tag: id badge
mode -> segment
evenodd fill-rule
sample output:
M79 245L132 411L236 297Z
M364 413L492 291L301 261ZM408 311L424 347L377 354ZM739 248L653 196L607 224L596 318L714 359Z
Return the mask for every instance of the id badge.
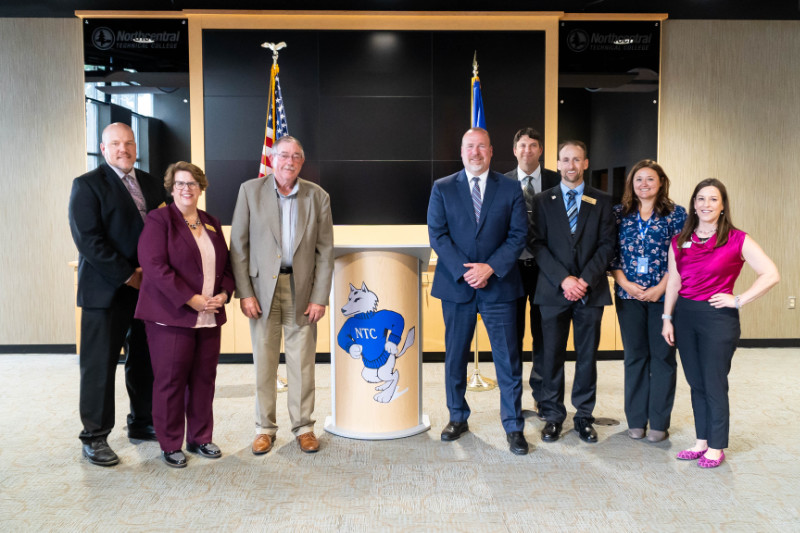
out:
M648 268L649 262L648 257L636 257L636 274L648 274Z

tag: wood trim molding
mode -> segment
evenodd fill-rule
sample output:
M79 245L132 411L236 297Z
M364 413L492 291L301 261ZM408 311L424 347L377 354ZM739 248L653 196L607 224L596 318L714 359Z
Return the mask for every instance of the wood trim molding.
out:
M149 18L154 19L179 18L187 18L185 13L180 11L106 11L85 10L81 11L75 11L75 16L81 20L91 18Z
M658 21L663 21L668 19L668 14L664 13L607 13L565 13L561 20L570 21Z

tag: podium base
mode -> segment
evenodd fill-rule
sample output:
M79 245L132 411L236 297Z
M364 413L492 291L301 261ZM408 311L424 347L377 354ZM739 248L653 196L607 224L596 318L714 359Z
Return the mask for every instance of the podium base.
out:
M430 429L431 425L428 415L422 414L422 423L417 426L397 431L382 433L362 433L336 427L333 422L333 416L326 417L324 430L335 435L347 438L361 440L387 440L407 437L422 433Z

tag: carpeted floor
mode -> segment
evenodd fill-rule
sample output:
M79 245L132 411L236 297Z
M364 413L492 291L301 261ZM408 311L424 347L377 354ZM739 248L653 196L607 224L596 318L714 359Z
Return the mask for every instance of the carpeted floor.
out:
M253 433L253 371L250 365L220 366L215 404L215 441L223 449L224 458L214 461L190 455L187 469L170 469L160 461L158 443L131 444L124 431L127 400L120 366L117 375L117 424L108 441L122 461L112 469L93 466L81 458L77 406L78 364L75 355L0 355L0 413L0 531L401 531L749 531L800 531L800 349L742 349L736 353L730 378L732 414L731 442L726 463L714 470L700 470L694 462L675 461L674 454L694 441L688 388L680 372L670 439L657 445L627 438L623 407L622 362L599 362L597 417L620 420L617 426L597 426L601 441L593 446L580 441L567 420L561 441L543 444L538 435L544 423L528 416L525 433L533 448L529 456L517 457L509 453L499 418L499 392L467 393L473 412L469 421L472 432L453 443L442 443L438 436L446 421L442 364L424 364L424 412L430 416L432 431L412 437L390 441L355 441L327 434L322 428L330 409L329 365L317 365L317 432L323 448L315 455L302 454L286 428L279 432L275 448L265 456L253 456L249 449ZM284 394L279 397L278 423L288 426ZM524 408L532 408L529 388L525 385ZM492 364L481 364L485 375L494 376Z

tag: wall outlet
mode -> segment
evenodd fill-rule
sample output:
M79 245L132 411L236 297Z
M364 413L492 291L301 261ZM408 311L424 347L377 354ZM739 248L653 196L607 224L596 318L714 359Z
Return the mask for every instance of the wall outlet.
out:
M789 297L788 298L788 309L795 309L796 307L796 297L792 296L791 296Z

